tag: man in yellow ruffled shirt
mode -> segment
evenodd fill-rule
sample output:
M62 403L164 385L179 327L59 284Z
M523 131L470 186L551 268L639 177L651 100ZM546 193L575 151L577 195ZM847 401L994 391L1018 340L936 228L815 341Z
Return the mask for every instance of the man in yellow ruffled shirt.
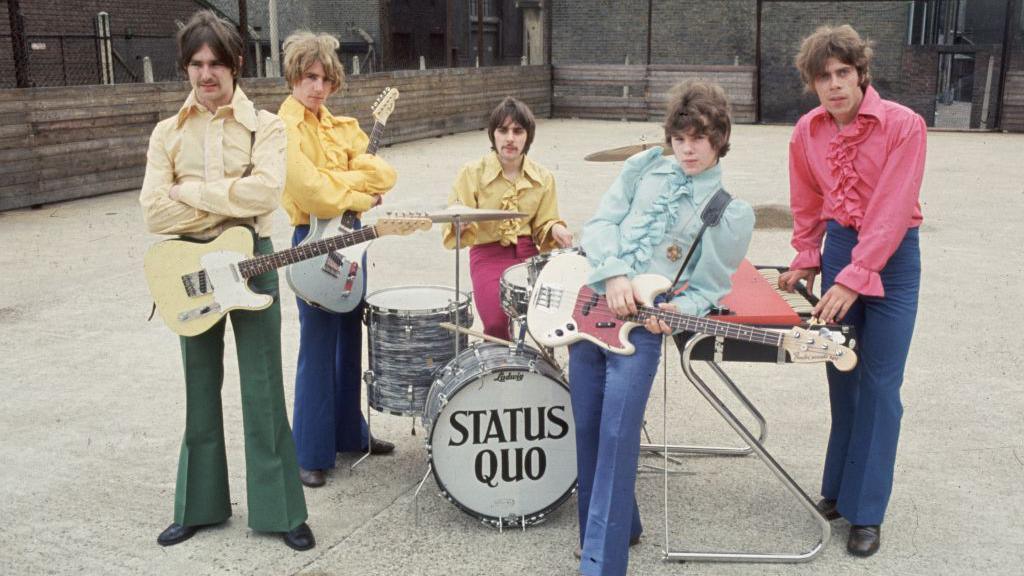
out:
M487 335L509 340L508 318L501 306L499 290L500 277L506 269L538 254L538 246L541 251L571 247L573 238L564 221L559 217L554 178L549 171L526 156L534 139L536 124L533 114L526 104L513 97L506 97L491 113L488 130L492 151L479 160L465 165L459 173L449 198L449 204L459 203L474 208L509 210L528 214L524 218L495 221L472 222L461 226L461 245L470 247L470 270L475 304ZM443 243L449 249L456 247L453 226L449 224L443 227Z
M396 173L383 159L366 153L369 140L354 118L335 116L324 106L324 101L341 87L344 72L337 56L338 40L329 35L301 31L291 35L284 42L284 72L292 92L278 110L287 132L287 177L282 203L294 226L293 245L298 245L309 233L310 215L324 219L334 218L348 211L360 213L380 204L383 195L395 185ZM296 378L293 428L302 483L311 488L325 484L325 471L334 467L337 453L369 450L376 455L391 452L394 444L369 437L360 406L361 383L362 305L347 313L334 313L316 308L297 298L300 323L300 345Z

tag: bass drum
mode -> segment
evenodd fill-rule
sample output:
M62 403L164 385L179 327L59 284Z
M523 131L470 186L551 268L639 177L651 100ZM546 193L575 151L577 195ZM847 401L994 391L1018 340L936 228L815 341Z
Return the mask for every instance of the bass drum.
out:
M427 451L434 477L444 496L463 511L494 527L523 527L540 523L576 490L575 437L569 391L561 373L531 348L525 347L519 352L503 344L483 343L463 351L440 372L429 392L423 420L428 435Z

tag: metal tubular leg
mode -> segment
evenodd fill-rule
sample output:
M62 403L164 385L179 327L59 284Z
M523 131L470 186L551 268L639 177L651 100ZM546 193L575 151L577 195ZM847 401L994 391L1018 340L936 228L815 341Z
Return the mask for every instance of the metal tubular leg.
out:
M664 449L673 454L694 454L744 456L752 453L752 449L749 445L743 448L708 446L676 445L641 443L641 451L661 453ZM748 398L725 373L718 364L710 361L708 363L717 374L719 378L739 401L742 406L754 417L758 427L757 441L763 445L767 438L767 423L764 417ZM706 336L695 335L690 341L699 340Z
M369 394L367 390L366 399L366 410L367 432L367 446L366 453L360 457L357 461L350 465L350 471L353 471L356 467L370 456L372 452L372 437L371 418L372 410L369 401ZM369 373L364 373L364 381L367 381Z
M808 512L813 516L821 529L820 538L816 545L806 552L797 554L787 553L770 553L730 552L724 551L710 552L674 551L669 548L668 503L668 482L666 473L665 488L666 542L664 560L683 561L769 562L803 562L811 560L822 551L830 536L831 531L829 522L818 512L813 501L809 497L768 452L762 444L693 370L690 359L695 344L709 335L697 335L688 342L684 349L682 360L683 372L694 386L733 429L751 448L755 454ZM711 364L720 378L725 376L721 369L711 361Z
M424 484L432 471L432 465L428 463L428 467L423 477L417 486L413 496L414 518L414 525L418 527L419 525L419 505L418 496Z

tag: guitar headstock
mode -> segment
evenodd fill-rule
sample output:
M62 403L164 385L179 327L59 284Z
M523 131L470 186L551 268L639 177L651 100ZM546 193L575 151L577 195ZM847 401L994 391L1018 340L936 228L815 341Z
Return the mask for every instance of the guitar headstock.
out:
M833 337L834 333L826 328L820 328L814 331L799 327L793 327L783 334L783 341L782 346L789 354L790 359L795 363L830 362L840 371L850 371L857 365L857 355L852 349L839 342Z
M403 236L408 235L418 230L428 230L432 225L432 221L425 214L419 213L403 213L401 214L389 214L385 217L381 217L374 225L378 236L393 235Z
M378 97L371 109L373 118L382 124L386 123L389 117L394 110L395 102L399 96L399 90L396 88L386 87Z

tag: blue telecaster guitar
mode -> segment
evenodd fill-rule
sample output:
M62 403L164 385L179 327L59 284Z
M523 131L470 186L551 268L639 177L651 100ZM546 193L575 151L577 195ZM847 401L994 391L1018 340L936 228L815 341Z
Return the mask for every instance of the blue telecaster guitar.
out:
M365 272L362 266L364 254L369 246L368 242L342 250L337 250L291 266L286 271L286 279L296 295L312 305L329 311L341 313L353 310L363 298L365 293ZM378 147L388 118L393 111L399 93L397 89L385 88L371 110L375 122L370 137L366 153L374 154ZM308 235L298 247L317 242L323 237L352 232L355 214L348 212L329 220L310 216L310 229Z

